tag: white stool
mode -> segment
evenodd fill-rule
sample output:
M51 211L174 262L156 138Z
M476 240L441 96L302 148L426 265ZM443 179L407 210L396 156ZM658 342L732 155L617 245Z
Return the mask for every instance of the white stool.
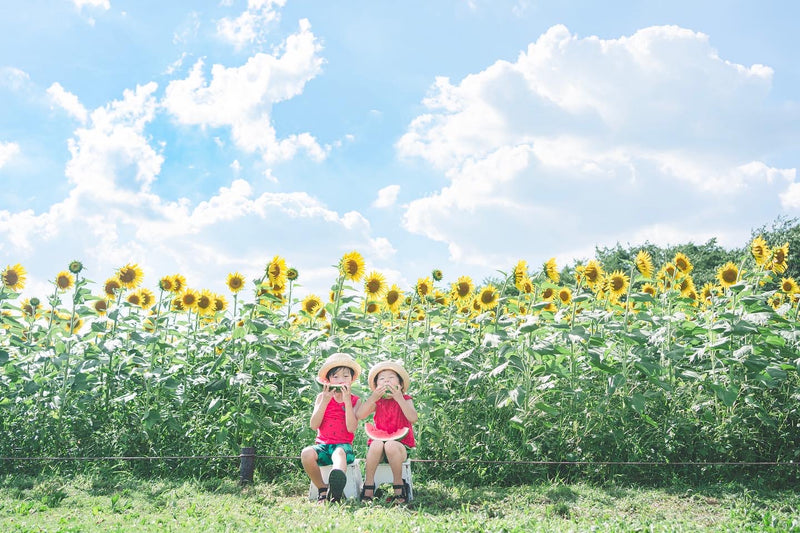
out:
M378 466L375 474L374 483L376 488L382 484L393 484L393 476L390 465L382 462ZM410 460L406 460L402 465L401 474L402 478L408 485L408 496L407 501L410 502L413 497L413 489ZM392 490L389 494L393 494Z
M358 498L363 484L363 480L360 465L360 459L355 459L354 462L348 465L346 471L347 481L343 493L344 497L349 498ZM322 475L323 481L327 484L332 469L332 465L320 467ZM318 496L318 488L312 483L310 483L309 494L309 500L316 500Z

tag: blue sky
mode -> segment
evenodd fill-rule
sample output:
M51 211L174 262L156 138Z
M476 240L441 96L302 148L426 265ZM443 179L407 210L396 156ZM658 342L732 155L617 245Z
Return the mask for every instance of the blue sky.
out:
M726 246L743 246L752 228L771 223L778 215L800 216L800 76L795 29L800 4L793 1L618 1L453 0L393 2L369 1L224 0L212 1L32 0L3 6L0 25L0 262L23 265L29 273L25 296L49 295L53 277L76 258L99 285L125 263L139 263L152 290L164 274L183 273L190 286L225 293L225 277L234 270L256 279L275 254L300 270L300 293L326 294L336 276L334 265L345 252L359 250L368 266L405 288L439 267L448 283L466 274L478 282L524 259L535 268L552 256L560 265L593 256L595 246L704 242L713 237Z

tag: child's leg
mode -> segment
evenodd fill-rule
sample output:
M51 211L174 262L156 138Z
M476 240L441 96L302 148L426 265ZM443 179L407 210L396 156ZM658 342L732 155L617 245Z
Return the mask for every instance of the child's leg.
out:
M374 479L376 470L384 452L384 442L375 440L371 444L366 455L365 462L365 477L364 486L370 486L374 485ZM374 489L364 489L364 497L374 497Z
M393 477L393 484L395 487L403 485L402 472L402 463L407 459L407 452L405 446L398 441L387 441L384 446L384 450L387 458L387 461L391 469ZM395 495L399 496L403 493L402 489L394 488Z
M309 477L311 481L318 489L327 488L327 486L323 480L320 468L317 462L318 455L313 446L308 446L301 451L301 462L305 471Z
M332 465L333 469L337 469L346 472L347 468L346 451L341 447L337 447L334 451L331 457L332 461Z

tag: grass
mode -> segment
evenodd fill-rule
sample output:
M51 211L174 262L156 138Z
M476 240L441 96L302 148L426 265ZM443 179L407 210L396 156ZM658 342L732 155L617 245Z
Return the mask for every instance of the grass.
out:
M755 483L723 483L692 487L681 483L659 488L630 485L599 485L545 481L522 486L471 486L434 480L415 482L415 500L407 506L394 506L376 501L367 505L353 500L340 505L318 505L307 500L308 482L295 472L279 482L259 482L242 489L235 480L204 480L140 479L124 473L67 475L43 474L35 477L9 474L0 479L0 530L5 532L164 531L364 531L376 532L415 531L425 532L498 531L800 531L800 495L795 490L754 488Z

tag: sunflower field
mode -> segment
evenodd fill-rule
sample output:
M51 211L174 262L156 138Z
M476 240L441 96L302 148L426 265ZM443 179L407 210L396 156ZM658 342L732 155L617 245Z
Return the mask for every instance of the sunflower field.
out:
M597 259L576 265L568 277L559 273L554 259L534 269L521 260L491 282L477 284L467 275L447 284L437 269L410 287L391 286L380 272L368 272L359 252L341 256L330 294L293 297L300 274L278 255L267 263L262 278L248 281L236 271L227 277L228 295L190 288L181 274L163 276L154 290L143 287L144 274L136 264L124 265L102 284L85 278L83 265L75 260L53 278L53 292L45 299L19 299L27 276L22 264L3 269L0 307L0 457L216 456L238 454L242 446L254 446L260 456L295 457L314 437L308 423L318 385L313 377L324 358L337 350L352 354L365 369L384 359L401 360L412 376L411 392L419 413L416 458L442 461L425 467L429 475L479 475L499 481L517 480L522 469L490 461L651 462L795 462L800 460L800 331L797 281L787 275L789 244L771 247L758 236L738 261L718 265L714 281L695 287L692 258L680 252L659 266L644 249L625 268L607 272ZM132 462L128 467L146 471L231 473L231 461ZM257 471L267 477L286 466L263 461ZM41 468L41 464L11 461L4 468ZM366 439L361 430L356 436L357 454L364 456ZM364 397L369 391L363 380L353 390ZM588 475L605 475L609 471L598 465Z

